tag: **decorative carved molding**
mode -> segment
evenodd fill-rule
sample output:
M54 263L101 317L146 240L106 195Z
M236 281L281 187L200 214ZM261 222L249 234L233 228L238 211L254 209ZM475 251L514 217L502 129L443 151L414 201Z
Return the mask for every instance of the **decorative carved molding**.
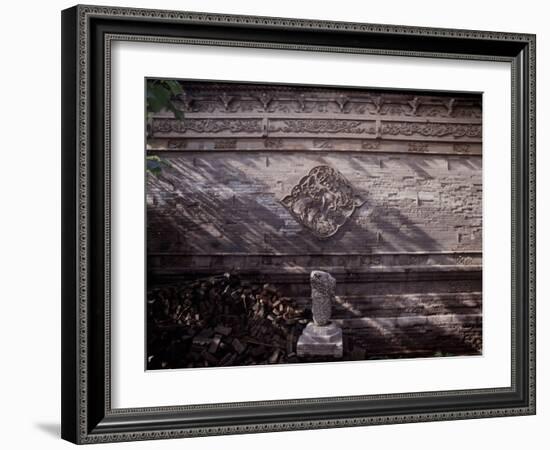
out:
M470 152L471 150L471 145L466 143L456 143L454 144L453 145L453 149L455 152L466 153Z
M233 97L224 92L223 91L219 98L223 106L225 111L229 111L229 108L231 103L233 99Z
M257 151L305 153L310 152L329 151L335 153L345 153L378 152L402 154L411 153L417 153L447 155L454 155L458 157L480 156L482 152L482 144L479 138L438 138L419 136L381 136L361 134L340 134L333 137L328 134L315 134L301 135L297 133L282 134L268 132L266 136L259 133L242 134L238 133L224 132L223 134L193 133L159 133L150 139L146 151L156 153L173 150L195 152L207 152L218 149L250 152ZM236 144L234 148L229 147L224 141L236 140Z
M458 118L464 118L481 119L482 116L481 107L471 107L459 106L455 106L453 112L453 117Z
M375 150L380 148L380 141L362 141L361 144L361 148L365 150Z
M451 136L457 138L462 137L477 138L481 137L481 125L473 124L439 123L400 122L383 122L381 129L382 134L395 136L400 135L410 136L417 135L428 137L436 137Z
M257 97L258 101L260 102L262 106L264 111L268 111L269 106L271 102L273 99L273 97L265 92L261 92Z
M356 209L365 204L355 194L351 185L341 173L337 170L325 165L313 167L307 176L303 177L297 185L293 187L291 194L281 200L282 204L286 206L292 215L313 234L320 239L325 239L335 235L352 215Z
M377 96L372 99L372 103L374 104L375 108L375 112L376 114L380 114L381 108L383 106L384 102L383 98L381 96Z
M262 132L263 128L261 119L185 119L181 120L171 119L153 119L152 126L153 133L185 133L189 131L200 133L216 133L226 131L237 133L255 133Z
M351 91L345 94L325 88L280 86L276 85L255 86L235 84L218 84L214 86L199 82L184 82L184 93L177 96L174 100L183 111L205 113L235 113L239 112L256 113L310 113L314 112L338 114L362 114L385 116L463 118L481 119L481 102L473 97L453 98L442 98L436 95L410 95L394 93L378 94L373 90ZM192 92L188 90L189 85L193 88Z
M420 101L418 97L414 96L413 100L407 102L408 104L411 108L409 115L415 116L417 113L418 106L420 105Z
M349 101L347 97L343 95L339 95L335 100L340 110L340 112L344 112L345 107L348 103Z
M231 149L236 149L237 145L237 140L233 139L222 139L220 140L216 140L214 144L214 148L217 149L226 150Z
M329 139L316 139L313 141L313 145L315 148L326 149L334 149L334 144L333 140Z
M275 125L269 129L272 132L297 133L338 133L361 134L375 134L375 130L374 125L369 126L372 122L353 120L348 120L336 119L332 120L326 119L295 119L293 120L282 120L280 125Z
M297 96L296 100L298 104L298 107L297 112L304 112L306 109L306 99L304 94L302 93Z
M187 148L187 141L183 140L179 140L175 141L169 141L167 145L168 149L182 150Z
M412 152L427 152L429 149L429 144L424 142L409 142L408 145L408 150Z
M456 99L454 98L450 98L445 104L445 105L447 109L447 116L451 117L453 113L453 109L455 105L456 101Z
M280 148L283 147L283 140L281 139L265 139L264 142L264 147L268 149Z

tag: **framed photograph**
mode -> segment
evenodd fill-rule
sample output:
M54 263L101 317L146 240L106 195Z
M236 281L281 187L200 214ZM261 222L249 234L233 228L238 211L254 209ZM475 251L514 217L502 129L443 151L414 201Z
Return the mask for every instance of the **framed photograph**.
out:
M62 12L62 189L63 193L62 342L62 437L76 444L535 414L535 35L89 6L76 6Z

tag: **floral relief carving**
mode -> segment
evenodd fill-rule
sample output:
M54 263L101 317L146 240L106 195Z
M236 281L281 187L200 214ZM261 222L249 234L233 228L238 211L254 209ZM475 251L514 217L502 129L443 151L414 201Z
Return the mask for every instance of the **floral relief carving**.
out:
M318 119L297 119L295 120L283 120L281 125L272 127L270 131L274 132L297 133L339 133L368 134L374 134L375 131L373 126L368 127L368 122L355 120L340 120Z
M288 209L295 219L318 238L323 239L329 238L338 232L338 231L364 202L355 194L350 182L337 170L327 165L321 165L315 167L293 187L291 193L285 197L281 201Z
M383 115L392 115L399 116L404 115L404 110L402 105L398 104L392 104L385 104L381 109L380 114Z
M473 124L431 123L397 122L386 122L382 124L382 134L389 135L401 135L410 136L417 135L431 137L451 136L456 138L463 137L477 138L481 137L481 125Z
M442 106L427 106L421 105L418 110L418 116L429 117L446 117L446 108Z
M235 133L253 133L262 132L262 119L186 119L182 120L166 119L154 119L152 126L153 133L185 133L189 131L193 131L199 133L216 133L224 131L229 131Z

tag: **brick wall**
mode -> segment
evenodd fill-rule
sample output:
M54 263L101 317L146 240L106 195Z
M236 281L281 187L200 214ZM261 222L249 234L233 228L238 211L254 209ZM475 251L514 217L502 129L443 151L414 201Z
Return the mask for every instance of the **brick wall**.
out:
M274 151L245 154L207 152L163 155L167 165L160 178L150 177L148 189L149 252L154 253L174 252L201 255L212 253L263 254L293 253L303 255L314 253L375 253L429 251L477 252L481 247L481 156L469 156L453 159L439 155L399 154L340 154ZM364 203L333 238L321 241L295 220L281 201L312 168L322 164L337 168L348 180Z
M359 328L384 329L394 337L392 346L375 344L380 352L405 354L413 349L405 343L414 335L423 344L414 351L432 353L439 350L441 334L447 336L449 352L478 353L481 343L482 158L481 153L481 97L474 95L429 95L368 90L353 90L184 82L185 94L178 99L185 118L181 122L164 113L150 118L147 154L160 156L164 163L160 176L147 176L147 241L149 281L156 282L231 271L273 283L300 302L307 304L309 270L324 269L336 275L340 305L336 307L337 317L348 330ZM347 180L360 205L332 237L320 238L301 223L282 200L316 166L328 166L338 171Z

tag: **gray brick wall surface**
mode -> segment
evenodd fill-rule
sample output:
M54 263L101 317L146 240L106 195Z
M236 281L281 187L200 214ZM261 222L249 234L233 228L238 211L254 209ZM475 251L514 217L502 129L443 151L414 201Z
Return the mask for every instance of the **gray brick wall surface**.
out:
M436 351L443 335L448 341L447 349L464 348L465 339L476 354L481 349L482 273L482 148L481 97L477 95L429 94L364 90L353 90L183 82L185 94L177 99L185 117L180 122L167 113L154 114L148 121L147 154L158 156L163 162L160 174L147 176L147 261L150 280L161 283L228 271L239 272L262 282L270 282L305 305L309 294L308 272L316 268L335 274L338 294L337 316L346 331L360 329L387 330L371 337L385 354L415 352L403 342L424 342L415 350L429 352ZM349 182L358 201L363 202L333 236L322 240L301 223L281 201L316 166L328 166L338 171ZM399 345L387 337L400 335Z

